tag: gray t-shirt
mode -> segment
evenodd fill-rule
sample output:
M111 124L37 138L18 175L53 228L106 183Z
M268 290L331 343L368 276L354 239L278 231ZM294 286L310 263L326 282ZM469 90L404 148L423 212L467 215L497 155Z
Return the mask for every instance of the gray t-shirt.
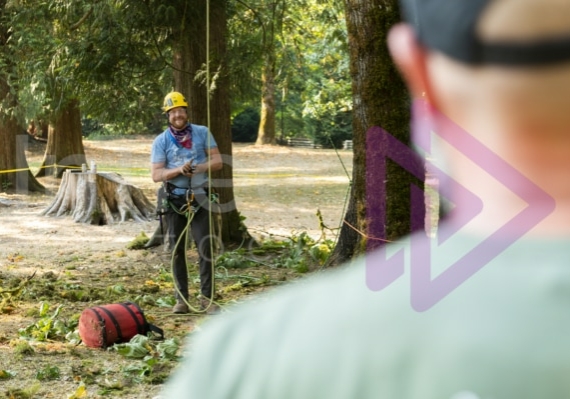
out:
M167 129L154 139L151 151L151 163L160 163L164 162L167 169L171 169L179 167L192 160L194 164L200 164L206 162L207 158L206 149L211 149L217 147L217 143L207 127L199 125L192 124L192 148L188 149L184 148L178 144ZM204 172L193 175L191 181L192 187L195 193L203 194L208 181L208 174ZM183 189L188 188L190 179L182 175L180 175L168 181L172 184Z
M165 398L220 399L485 399L549 399L570 398L570 257L570 238L553 240L521 239L508 247L427 310L419 312L412 307L410 267L411 252L409 239L391 247L397 249L401 246L406 262L401 276L381 291L370 290L367 269L383 262L382 253L376 252L338 270L321 274L277 290L265 300L258 300L215 318L192 336L190 352L165 389ZM431 278L433 282L445 274L446 267L456 262L480 243L484 238L456 234L443 245L425 239L423 244L431 247ZM389 250L388 259L398 252Z

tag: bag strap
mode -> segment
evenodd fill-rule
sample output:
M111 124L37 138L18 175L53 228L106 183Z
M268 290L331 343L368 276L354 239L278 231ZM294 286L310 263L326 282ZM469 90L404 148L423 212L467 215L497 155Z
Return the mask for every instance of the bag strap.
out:
M147 323L149 330L159 335L160 335L160 340L164 340L164 330L155 325L150 323Z
M126 311L130 314L131 318L133 319L137 326L137 333L140 334L145 334L145 326L140 322L138 318L130 307L131 303L130 302L126 302L124 303L120 303L120 305L124 307ZM141 311L142 318L144 324L145 318ZM139 310L140 312L140 307Z
M104 307L100 306L102 307L95 307L95 309L98 309L105 313L109 318L113 324L115 328L117 335L117 337L118 341L122 341L123 339L121 328L117 320L114 316L113 313ZM108 346L107 342L104 343Z
M136 303L130 302L126 302L122 305L126 307L130 305L134 306L140 313L142 317L144 325L143 327L144 329L144 333L142 334L146 334L146 332L151 331L159 335L160 335L160 340L164 339L164 330L155 325L150 323L147 321L143 311L142 310Z

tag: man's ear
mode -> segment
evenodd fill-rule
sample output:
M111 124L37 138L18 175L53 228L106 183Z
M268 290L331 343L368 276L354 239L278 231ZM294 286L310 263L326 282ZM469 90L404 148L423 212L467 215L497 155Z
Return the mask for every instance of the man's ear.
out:
M426 65L426 52L417 41L413 28L408 24L403 23L395 25L390 31L388 38L388 44L391 55L396 65L400 71L404 79L413 98L423 98L431 103L431 90L428 77Z

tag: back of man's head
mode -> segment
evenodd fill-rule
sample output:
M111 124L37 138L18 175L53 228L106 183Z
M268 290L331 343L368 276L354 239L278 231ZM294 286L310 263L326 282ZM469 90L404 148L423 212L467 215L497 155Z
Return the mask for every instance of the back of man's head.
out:
M554 131L558 133L570 127L570 114L567 110L567 102L570 95L570 0L401 0L404 17L408 24L412 26L416 40L428 53L424 70L425 82L407 80L418 90L427 91L427 98L443 112L469 130L488 130L490 124L495 129L505 131ZM410 77L410 67L403 71ZM481 125L482 121L489 121L486 126ZM411 78L416 78L423 73L417 73Z
M570 2L565 0L401 0L406 20L415 27L420 42L430 49L440 51L452 58L470 65L538 66L570 61Z

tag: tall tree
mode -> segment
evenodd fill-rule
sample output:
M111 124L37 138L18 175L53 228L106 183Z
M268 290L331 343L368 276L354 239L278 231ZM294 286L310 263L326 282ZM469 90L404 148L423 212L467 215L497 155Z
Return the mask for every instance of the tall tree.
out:
M183 92L188 96L190 118L192 122L209 126L215 137L224 161L223 169L214 174L213 184L220 197L223 212L222 239L226 244L238 244L250 236L241 221L235 202L233 187L232 143L230 116L231 112L229 91L230 87L226 56L227 36L227 0L209 0L209 10L207 2L198 2L189 8L187 2L182 2L177 10L180 19L179 28L173 32L174 78L176 90ZM208 95L210 106L208 111ZM208 114L210 109L210 119Z
M261 78L261 115L256 145L275 144L276 140L276 83L277 45L276 41L278 35L281 31L287 3L283 0L266 1L266 16L263 31L263 39L262 43L263 53L263 64Z
M45 91L40 97L43 101L44 113L49 117L48 143L41 166L36 176L55 175L59 178L68 167L78 167L86 161L82 140L81 121L77 87L74 70L78 66L77 62L72 66L73 57L69 57L71 38L92 13L93 7L50 5L45 3L33 4L23 1L15 6L18 12L12 20L21 56L17 61L23 66L33 62L33 68L19 67L21 83L33 85L33 90L40 92L37 87L43 84ZM30 21L36 19L41 20L42 24L29 27ZM30 89L21 87L20 91L25 95L30 93ZM34 118L41 115L33 115Z
M257 140L257 144L273 144L280 133L281 139L298 136L312 138L327 146L332 146L331 138L337 147L341 141L351 138L350 113L351 102L346 29L342 0L298 0L294 2L284 2L276 0L251 0L247 2L236 0L231 8L229 52L232 58L230 65L235 74L232 84L235 102L235 111L239 112L257 106L261 97ZM257 90L252 98L251 87Z
M353 98L353 170L350 200L335 250L329 260L330 265L342 263L359 254L377 247L385 240L393 240L410 232L410 188L411 184L422 186L420 182L399 166L388 159L385 179L377 174L376 164L385 161L385 150L367 146L367 141L374 133L371 128L379 126L406 145L410 143L409 124L409 99L406 88L390 58L386 40L389 29L400 20L397 0L344 0L349 40ZM376 183L377 187L374 194L384 203L382 208L371 211L372 204L367 202L367 188L372 186L366 183ZM380 228L371 229L372 225L378 226L380 219Z
M30 0L21 0L14 6L17 11L12 19L20 56L18 60L21 85L18 93L27 100L25 114L28 119L47 119L50 123L46 153L38 176L56 173L59 177L67 167L80 165L86 162L82 139L81 115L114 124L123 130L129 124L132 130L139 129L155 117L156 100L165 89L161 84L166 64L156 54L156 46L161 40L155 40L145 23L150 19L146 3L137 2L134 6L126 1L119 2L108 0L95 2L70 0L38 3ZM59 166L53 171L54 163Z
M10 78L14 78L15 69L12 52L8 42L11 34L7 17L11 12L7 8L7 0L0 0L0 63L2 67L0 71L0 104L2 104L0 116L0 191L14 190L23 192L32 191L43 191L44 187L34 178L29 170L24 151L27 143L27 135L19 137L26 137L25 141L17 139L19 134L23 131L14 114L14 109L17 104L17 99L14 93Z
M260 101L260 117L256 145L276 144L276 99L277 87L276 83L279 52L281 47L283 22L287 8L285 0L261 0L245 1L237 0L233 7L232 20L232 48L234 59L231 66L234 71L239 72L235 74L236 82L232 83L240 96L251 97L251 91L246 89L247 81L251 82L249 86L255 86L258 90L255 95L256 101Z

